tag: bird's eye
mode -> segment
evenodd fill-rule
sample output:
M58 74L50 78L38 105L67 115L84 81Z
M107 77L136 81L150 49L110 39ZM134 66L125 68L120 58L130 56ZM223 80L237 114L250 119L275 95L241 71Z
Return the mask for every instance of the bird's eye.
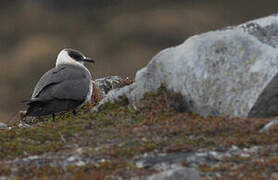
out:
M69 56L74 59L77 60L82 60L82 55L81 55L78 53L73 51L69 51L71 52L68 52Z

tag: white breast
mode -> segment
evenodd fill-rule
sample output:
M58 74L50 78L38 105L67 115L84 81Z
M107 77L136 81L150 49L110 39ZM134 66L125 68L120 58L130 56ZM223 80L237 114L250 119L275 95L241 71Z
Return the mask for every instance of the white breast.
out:
M88 91L86 99L84 103L91 102L91 98L93 89L92 85L93 87L92 82L90 82L89 89L89 93Z
M91 102L91 98L93 91L92 93L93 89L92 80L90 80L89 89L89 90L86 97L85 101L80 105L76 108L81 108L84 104L89 103ZM89 73L90 75L90 73L87 68L86 69Z

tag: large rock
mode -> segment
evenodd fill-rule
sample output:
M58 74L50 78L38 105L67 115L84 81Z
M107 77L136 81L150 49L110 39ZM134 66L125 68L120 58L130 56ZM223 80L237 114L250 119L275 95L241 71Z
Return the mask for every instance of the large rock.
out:
M264 117L278 115L278 82L275 77L278 71L278 49L276 48L278 44L278 15L273 15L268 17L248 22L244 24L193 36L180 45L163 50L154 57L147 66L137 72L135 82L131 85L118 90L111 91L102 103L108 100L114 100L121 96L127 96L130 102L136 105L146 92L156 91L162 85L175 92L179 92L184 96L186 100L193 102L195 112L203 112L202 107L209 107L211 112L217 110L220 115L237 116L245 117L249 115L253 117Z

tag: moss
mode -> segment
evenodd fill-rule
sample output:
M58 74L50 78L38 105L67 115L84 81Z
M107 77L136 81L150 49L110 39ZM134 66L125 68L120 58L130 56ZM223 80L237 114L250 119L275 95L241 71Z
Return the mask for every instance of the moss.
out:
M32 155L38 155L48 153L65 153L76 154L74 147L79 147L85 150L80 153L90 159L101 158L105 158L107 161L81 166L70 166L66 168L58 167L54 168L48 165L40 167L27 166L18 170L17 174L25 174L24 178L27 179L31 177L41 177L45 179L50 179L62 177L89 179L93 177L96 179L101 179L116 175L127 179L136 175L141 176L148 175L154 171L150 169L140 169L132 165L132 160L135 156L150 152L165 153L195 151L201 149L214 149L225 150L233 145L241 147L250 147L256 145L270 145L278 143L278 131L273 131L270 133L258 133L258 130L270 120L266 119L237 118L217 117L202 118L188 111L190 105L182 98L180 94L169 92L164 88L160 88L156 93L149 93L145 95L141 105L135 110L128 106L128 100L124 97L119 101L112 103L107 103L102 107L100 112L94 113L88 113L92 105L86 105L78 112L78 116L74 116L70 113L62 113L54 123L49 117L33 121L32 127L28 128L14 128L10 130L4 130L0 132L0 157L3 161L9 159L20 158ZM277 158L273 158L277 149L261 152L260 157L268 157L271 159L265 164L258 164L263 170L258 173L270 174L266 169L275 169L271 166L277 162ZM233 165L225 163L218 167L201 166L200 170L204 172L225 172ZM235 163L240 162L251 163L243 171L247 176L255 165L247 158L232 157L228 161ZM243 173L235 170L233 173L238 174ZM4 172L8 174L9 170ZM226 174L227 177L232 175ZM252 173L252 177L256 177Z

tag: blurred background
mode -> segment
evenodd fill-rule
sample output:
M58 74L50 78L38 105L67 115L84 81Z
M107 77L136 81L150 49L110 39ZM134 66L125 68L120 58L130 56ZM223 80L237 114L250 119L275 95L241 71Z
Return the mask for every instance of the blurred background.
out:
M30 98L35 84L44 73L55 65L56 56L61 49L68 47L78 49L96 60L96 64L88 66L92 73L94 79L110 75L117 75L134 79L136 71L145 66L153 56L161 50L168 47L178 45L192 35L228 26L236 25L256 18L272 14L277 12L278 0L263 1L259 0L248 1L236 0L231 1L225 0L143 0L137 1L123 0L14 0L1 0L0 5L0 96L0 121L6 122L14 113L25 108L19 102Z

